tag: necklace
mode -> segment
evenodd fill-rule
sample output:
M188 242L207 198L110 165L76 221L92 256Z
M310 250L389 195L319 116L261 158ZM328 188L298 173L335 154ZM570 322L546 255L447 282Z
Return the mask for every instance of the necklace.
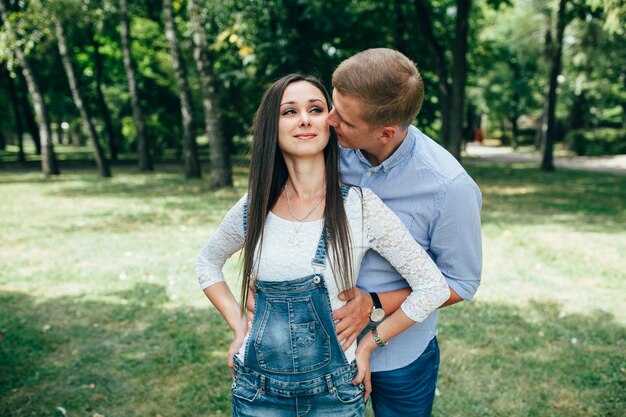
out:
M304 222L307 219L312 215L319 206L322 200L324 199L325 195L322 195L316 202L308 213L301 219L297 218L293 213L292 208L290 197L286 186L284 189L287 201L288 209L290 215L292 219L300 223Z
M319 206L321 202L325 197L323 194L316 202L311 209L302 219L298 219L293 213L290 197L286 186L284 190L287 201L288 209L290 216L294 222L292 222L294 229L295 234L291 240L292 244L300 248L302 242L299 236L299 232L303 226L305 220L309 218L315 211Z

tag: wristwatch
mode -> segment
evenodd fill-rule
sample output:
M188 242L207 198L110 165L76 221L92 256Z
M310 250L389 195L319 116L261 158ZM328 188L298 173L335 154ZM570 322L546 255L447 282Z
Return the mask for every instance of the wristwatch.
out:
M369 292L373 302L373 306L372 310L369 315L371 321L375 323L381 322L385 317L385 313L382 307L382 305L378 296L376 292Z

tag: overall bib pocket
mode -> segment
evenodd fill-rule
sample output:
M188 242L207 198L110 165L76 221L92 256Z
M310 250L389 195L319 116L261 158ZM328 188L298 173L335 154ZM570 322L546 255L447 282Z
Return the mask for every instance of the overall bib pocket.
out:
M277 297L266 297L265 306L259 327L259 331L254 341L254 346L259 368L266 371L278 373L295 374L313 371L322 368L330 362L331 356L330 337L324 328L310 296L289 298Z

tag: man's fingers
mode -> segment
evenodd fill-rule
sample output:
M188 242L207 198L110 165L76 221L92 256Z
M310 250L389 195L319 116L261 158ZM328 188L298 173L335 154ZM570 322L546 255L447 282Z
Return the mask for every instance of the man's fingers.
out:
M338 340L343 340L342 344L342 349L345 351L353 344L356 339L356 336L352 336L354 337L349 337L345 339L338 338L340 339Z
M347 323L347 319L339 319L339 321L335 323L336 332L338 336L342 334L344 332L350 327L349 323Z
M334 313L333 314L333 319L337 320L341 320L348 316L349 316L349 309L350 309L347 304L332 312Z

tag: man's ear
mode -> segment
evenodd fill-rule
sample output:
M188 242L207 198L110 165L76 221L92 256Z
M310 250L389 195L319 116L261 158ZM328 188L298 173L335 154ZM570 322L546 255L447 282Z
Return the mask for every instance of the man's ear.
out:
M396 134L399 130L400 129L396 126L390 125L389 126L385 126L381 129L379 138L380 142L384 145L386 145L393 141L395 138Z

